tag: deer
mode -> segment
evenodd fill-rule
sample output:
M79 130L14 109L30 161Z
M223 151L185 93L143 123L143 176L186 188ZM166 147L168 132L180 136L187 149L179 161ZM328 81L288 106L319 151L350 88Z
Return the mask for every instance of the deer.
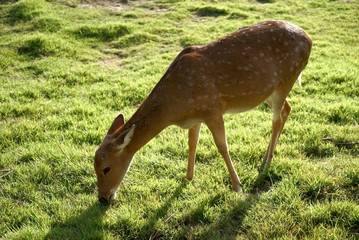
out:
M123 114L119 114L112 124L95 154L94 168L97 176L98 198L101 203L106 203L116 197L116 192L130 166L135 153L168 126L173 125L188 129L188 164L186 176L188 180L193 180L196 151L202 123L206 125L213 136L214 142L228 169L233 191L242 192L242 186L229 154L223 117L227 113L237 113L247 111L263 103L268 104L273 110L271 138L263 159L261 170L267 169L271 163L278 140L291 110L291 106L286 99L296 80L300 80L301 74L308 62L312 45L312 40L303 29L286 21L274 20L266 20L250 26L240 28L232 33L206 45L185 47L170 65L164 75L126 123Z

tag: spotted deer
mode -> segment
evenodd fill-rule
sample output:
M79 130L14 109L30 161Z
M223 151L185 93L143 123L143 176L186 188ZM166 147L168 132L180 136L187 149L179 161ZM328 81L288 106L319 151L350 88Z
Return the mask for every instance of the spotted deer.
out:
M206 45L187 47L178 55L144 102L140 106L131 118L125 124L124 117L121 113L113 122L102 143L96 152L94 165L98 182L98 199L104 203L115 198L117 189L129 168L133 157L137 151L169 125L176 125L189 130L188 137L189 153L186 179L193 179L196 150L201 124L206 124L213 136L215 144L224 159L229 172L233 190L241 192L241 183L231 161L228 149L223 118L223 114L243 112L252 109L265 101L273 110L272 129L272 135L263 160L263 169L268 168L280 135L290 112L291 107L286 98L308 61L312 44L311 38L299 27L284 21L264 21L248 27L243 27L228 35Z

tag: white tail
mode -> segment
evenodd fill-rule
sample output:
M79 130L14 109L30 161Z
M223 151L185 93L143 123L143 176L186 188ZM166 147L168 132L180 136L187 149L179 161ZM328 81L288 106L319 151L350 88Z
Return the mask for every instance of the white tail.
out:
M195 157L201 123L205 123L213 135L216 146L224 159L230 174L233 189L241 192L241 183L233 166L228 151L222 115L226 113L241 112L251 109L264 102L270 105L273 110L272 136L263 161L263 168L267 168L271 162L276 145L292 106L285 100L295 81L306 65L311 51L312 41L302 29L292 24L282 21L265 21L248 27L242 28L220 39L206 45L189 47L185 48L176 58L148 97L126 124L122 115L116 118L104 140L95 155L95 168L97 175L100 201L104 202L115 197L115 193L125 174L128 169L134 155L139 149L169 125L176 125L189 129L189 154L187 176L188 180L193 178Z
M301 82L302 72L301 72L298 77L298 82L299 86L301 86Z

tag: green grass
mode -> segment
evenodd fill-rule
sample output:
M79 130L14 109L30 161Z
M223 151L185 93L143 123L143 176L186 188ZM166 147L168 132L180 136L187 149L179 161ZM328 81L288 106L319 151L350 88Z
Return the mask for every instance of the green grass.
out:
M64 0L40 1L36 0L0 0L0 170L13 169L13 172L0 172L0 235L2 239L359 239L359 145L341 146L321 139L329 136L338 142L359 142L359 2L355 0L348 1L310 0L305 1L283 0L184 1L180 0L129 1L120 7L115 4L92 4L92 1ZM228 172L207 128L202 127L197 156L195 179L190 182L184 180L187 163L187 132L177 127L169 127L138 152L118 192L118 198L108 206L103 206L97 202L96 178L93 168L94 153L112 121L121 112L129 118L162 76L171 62L184 46L204 44L230 33L239 27L249 25L266 19L283 19L298 25L307 31L314 43L309 63L303 74L301 88L296 83L288 98L293 109L279 142L273 162L268 171L258 174L258 169L269 141L271 129L271 110L263 105L249 112L225 116L230 153L243 185L244 193L240 194L232 191Z

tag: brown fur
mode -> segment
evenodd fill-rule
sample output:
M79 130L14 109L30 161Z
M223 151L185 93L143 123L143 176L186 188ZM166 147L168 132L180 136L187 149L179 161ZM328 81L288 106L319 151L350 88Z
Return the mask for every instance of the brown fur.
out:
M230 173L233 190L241 191L241 186L238 176L234 169L228 152L222 115L231 112L241 112L251 109L264 102L268 103L273 109L273 126L272 137L263 161L263 167L267 168L272 160L275 147L282 129L291 109L289 103L285 100L294 83L308 62L312 44L311 40L303 30L296 26L283 21L266 21L247 27L241 28L231 34L206 45L187 47L177 56L161 79L147 98L126 124L121 115L115 120L102 144L96 153L95 162L95 167L98 179L99 199L106 201L115 196L115 191L122 180L136 151L137 151L165 128L170 125L177 125L189 129L189 162L187 174L187 179L192 179L194 170L194 160L201 123L205 123L212 133L217 147L224 159ZM103 169L108 167L112 170L104 174ZM126 136L130 141L124 144L123 140Z

